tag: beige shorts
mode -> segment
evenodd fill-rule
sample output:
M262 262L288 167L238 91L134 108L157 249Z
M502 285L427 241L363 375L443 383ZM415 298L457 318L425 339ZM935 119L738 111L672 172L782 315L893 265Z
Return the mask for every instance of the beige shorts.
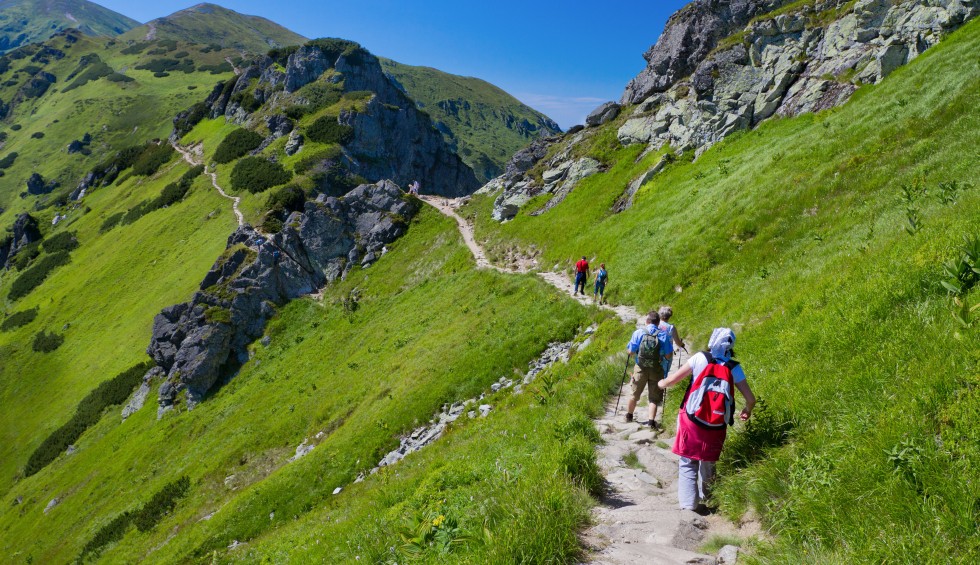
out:
M635 365L631 381L633 397L634 402L638 402L642 395L645 386L648 390L648 401L660 407L663 403L664 391L657 386L657 382L663 378L663 369L659 366L647 368L642 368L638 365Z

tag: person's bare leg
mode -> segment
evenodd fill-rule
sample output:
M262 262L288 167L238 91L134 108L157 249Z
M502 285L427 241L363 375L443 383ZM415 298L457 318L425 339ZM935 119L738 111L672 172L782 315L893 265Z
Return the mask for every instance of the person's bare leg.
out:
M650 402L648 407L649 411L649 425L654 426L655 419L657 412L657 406L654 402Z
M637 402L634 398L630 398L629 403L628 401L627 413L631 415L633 414L636 407Z

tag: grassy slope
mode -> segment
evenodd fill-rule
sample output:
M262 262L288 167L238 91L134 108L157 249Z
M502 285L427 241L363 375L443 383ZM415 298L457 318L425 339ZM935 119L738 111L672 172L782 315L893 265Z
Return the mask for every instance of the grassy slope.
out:
M303 523L320 525L319 513L335 510L339 501L363 524L390 482L400 491L432 486L442 475L440 459L473 466L480 475L496 474L492 452L512 459L509 476L534 493L543 488L554 506L545 508L525 495L517 507L496 506L489 532L509 536L518 528L513 511L550 516L561 537L550 541L526 532L513 542L539 546L538 553L575 552L574 527L583 522L586 503L565 474L554 475L567 451L548 431L540 441L516 436L518 424L531 418L544 428L586 406L596 409L608 388L610 372L598 381L574 363L565 370L575 391L543 409L532 407L532 394L489 399L502 415L462 425L461 448L448 446L405 476L399 472L378 474L353 490L355 496L329 499L334 487L347 484L398 443L396 437L428 419L443 403L473 397L500 377L522 367L554 338L568 338L586 317L583 308L562 299L534 277L513 278L476 270L452 223L427 209L405 237L376 266L355 272L347 282L328 289L323 304L301 299L287 306L270 329L271 346L255 348L255 356L233 381L196 409L156 421L152 394L145 409L122 424L114 408L80 440L77 453L16 484L4 495L3 505L22 495L26 503L0 518L4 554L57 562L71 559L100 526L182 473L192 477L192 493L164 523L147 534L132 532L105 555L107 561L172 561L188 555L204 556L235 541L273 533L315 509ZM491 499L459 505L458 513L470 536L481 532ZM297 444L321 431L327 434L310 456L283 467ZM364 298L352 320L347 320L339 300L356 286ZM603 345L622 330L615 321L600 333ZM599 365L603 357L595 347L580 362ZM514 433L492 444L481 438L509 429ZM56 495L62 503L46 515L41 510ZM347 549L333 546L323 548L327 555L339 556ZM488 490L472 483L465 497ZM472 552L503 550L474 544ZM359 529L340 529L343 535L357 537ZM591 443L586 443L585 460L593 459ZM402 514L395 512L390 527L398 526ZM496 484L497 492L508 487L507 481ZM181 534L167 542L175 526ZM137 357L143 342L131 347ZM525 447L511 454L515 442Z
M123 35L123 39L143 40L151 29L155 29L155 38L205 44L215 44L227 48L240 49L263 54L274 46L298 45L307 42L306 38L264 18L240 14L234 11L212 4L200 4L156 20L134 29Z
M673 303L678 325L701 345L713 325L737 325L740 353L757 393L768 403L770 416L730 445L719 498L732 516L752 507L781 538L766 558L790 562L937 562L949 559L975 561L979 553L974 531L980 459L972 418L980 404L973 387L978 380L978 329L957 326L940 280L941 262L957 255L965 235L980 235L980 177L975 166L980 129L975 93L980 91L980 22L972 22L877 87L864 87L845 107L829 112L770 122L715 146L695 162L677 162L641 189L634 208L615 217L606 212L628 182L656 160L654 155L635 165L633 148L614 151L611 171L586 180L559 207L537 218L522 214L503 227L489 223L490 198L477 199L468 211L479 221L478 236L498 248L535 246L543 252L543 264L565 264L584 253L608 264L612 299L642 306ZM921 180L929 193L916 202L925 226L914 238L906 232L906 208L899 202L900 185ZM733 469L785 421L795 425L790 446L774 449L739 474ZM942 205L937 198L939 181L972 182L953 205Z
M0 37L7 37L14 47L25 44L47 40L52 34L67 28L76 28L91 36L114 36L119 35L139 25L137 21L91 2L83 0L7 0L0 3ZM27 35L23 40L17 41L21 35ZM71 14L72 20L66 15Z
M171 72L168 77L157 78L152 71L134 69L137 65L183 52L198 65L218 65L235 52L226 50L202 53L200 47L180 43L166 47L151 43L141 54L125 54L126 43L115 42L107 48L103 41L84 38L70 46L56 37L48 44L66 52L66 58L46 64L31 62L31 57L14 61L10 69L0 79L14 81L10 86L0 86L0 99L10 101L29 76L18 71L29 65L39 66L59 79L42 97L25 101L15 107L1 128L9 137L0 150L2 157L16 151L19 156L0 181L0 205L5 211L0 217L0 226L9 226L19 212L30 210L39 197L18 198L26 189L26 180L34 171L63 185L54 195L70 192L94 165L121 148L141 144L150 139L166 138L172 129L172 118L176 113L205 98L215 83L231 76L231 72L214 75L207 71ZM97 53L105 63L135 80L127 83L109 81L103 78L66 92L67 78L78 66L78 61L88 53ZM91 155L67 154L66 147L71 140L81 140L85 133L92 134ZM56 212L65 214L66 208L50 208L35 215L48 221ZM40 140L32 137L37 131L46 134ZM166 53L150 54L156 48ZM41 201L52 199L46 195Z
M447 137L467 164L473 168L479 178L486 181L500 174L510 157L536 137L550 135L559 131L556 124L546 116L523 104L509 94L495 86L479 79L448 74L432 68L406 65L382 57L381 61L384 71L394 77L425 112L438 122L443 122L453 133ZM438 104L451 101L456 102L467 101L470 109L459 108L458 113L452 113ZM519 129L525 120L535 131L523 132Z
M102 188L85 199L92 211L83 215L77 211L68 225L58 226L77 233L81 246L72 253L72 264L59 268L39 287L14 305L18 311L39 306L39 317L27 326L0 334L0 402L5 407L0 415L3 438L0 449L0 490L5 492L33 449L69 417L78 401L97 385L144 358L154 316L164 307L187 299L224 247L224 240L236 223L227 201L217 195L203 176L197 179L190 195L180 204L150 214L135 223L100 235L98 231L105 217L126 210L144 199L155 197L167 183L177 180L188 167L175 161L164 168L159 178L149 181L133 178L117 187ZM31 347L33 335L41 330L65 334L65 344L48 355L34 352ZM4 277L0 291L3 295L16 274ZM214 210L220 210L213 220L206 217Z

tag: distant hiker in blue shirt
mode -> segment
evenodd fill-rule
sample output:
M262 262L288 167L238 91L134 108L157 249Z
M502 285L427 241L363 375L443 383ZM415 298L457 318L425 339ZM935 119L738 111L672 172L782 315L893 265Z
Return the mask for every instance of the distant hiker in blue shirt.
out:
M596 275L594 286L594 297L593 295L594 302L598 298L599 304L602 304L604 299L604 290L608 279L608 275L604 263L600 263L600 267Z
M633 355L636 363L633 375L631 379L632 395L628 404L626 422L633 422L633 413L645 387L648 389L649 410L649 427L656 429L663 429L655 421L658 406L662 405L664 396L663 391L657 385L658 381L664 378L659 331L660 318L657 311L650 311L646 318L647 326L635 331L627 347L628 354Z

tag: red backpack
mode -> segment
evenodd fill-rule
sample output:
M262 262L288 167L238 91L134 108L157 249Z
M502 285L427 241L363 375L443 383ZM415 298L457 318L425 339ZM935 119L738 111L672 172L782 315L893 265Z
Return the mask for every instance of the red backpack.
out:
M702 372L693 379L682 404L689 419L696 424L707 429L722 429L734 423L734 380L731 372L739 363L732 360L719 364L708 351L701 353L707 358L708 364Z

